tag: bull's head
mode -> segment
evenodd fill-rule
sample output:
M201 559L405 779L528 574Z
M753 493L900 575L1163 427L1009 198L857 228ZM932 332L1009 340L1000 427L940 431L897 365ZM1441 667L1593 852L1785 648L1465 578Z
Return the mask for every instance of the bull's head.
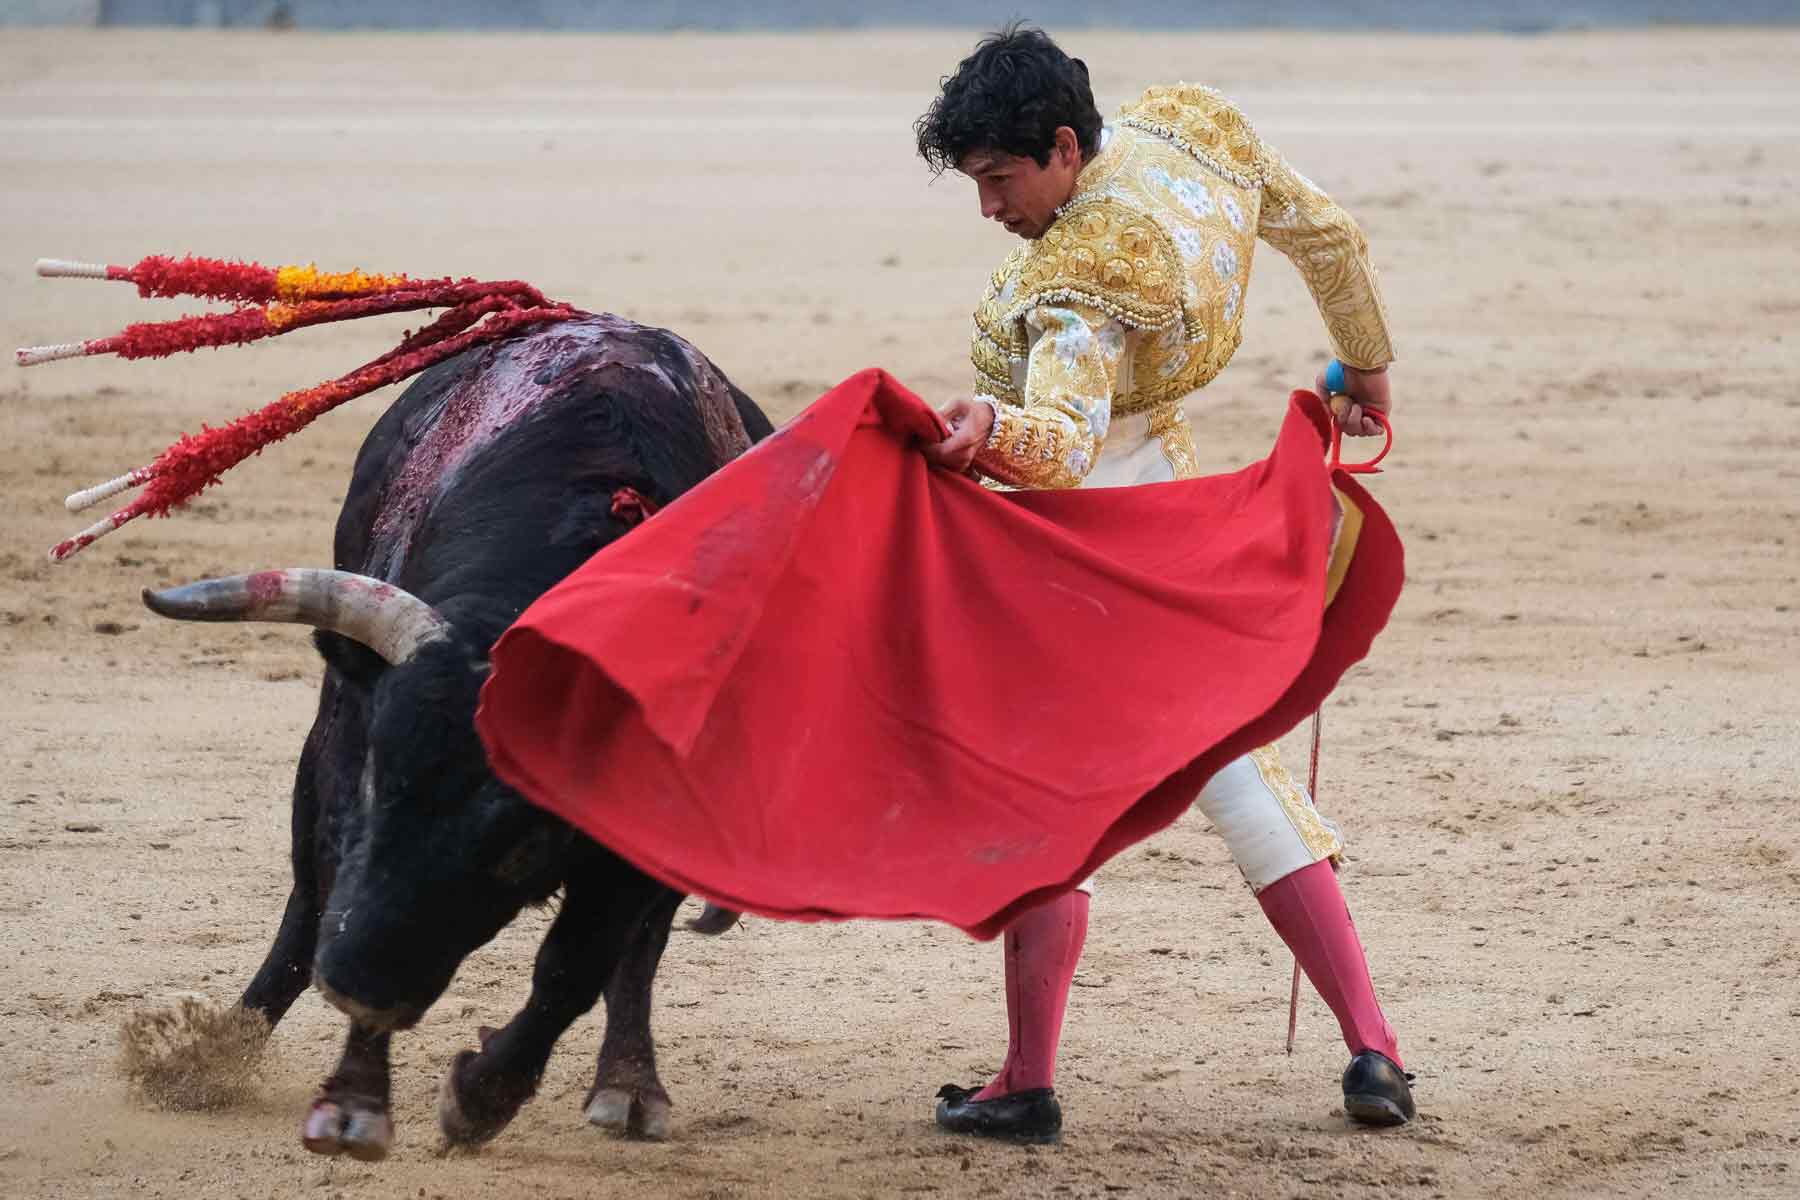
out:
M343 775L360 778L356 796L323 797L338 832L339 865L320 924L314 979L327 999L366 1026L382 1030L414 1024L447 987L463 957L493 937L526 904L546 898L560 882L577 835L565 824L532 806L493 776L472 724L479 691L488 670L486 641L465 636L429 604L399 588L359 574L315 569L294 569L212 580L144 594L146 606L165 617L207 621L286 621L315 626L321 650L345 686L360 693L366 724L362 762L340 764Z

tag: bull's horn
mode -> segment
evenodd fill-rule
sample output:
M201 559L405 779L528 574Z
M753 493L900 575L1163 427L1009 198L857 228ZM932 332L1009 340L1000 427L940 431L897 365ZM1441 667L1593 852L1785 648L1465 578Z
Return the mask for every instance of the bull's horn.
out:
M348 572L311 568L295 568L206 580L157 591L144 589L143 601L152 611L169 618L200 621L267 621L300 623L335 632L369 647L393 666L407 661L423 645L449 636L450 623L428 604L400 588L370 577Z

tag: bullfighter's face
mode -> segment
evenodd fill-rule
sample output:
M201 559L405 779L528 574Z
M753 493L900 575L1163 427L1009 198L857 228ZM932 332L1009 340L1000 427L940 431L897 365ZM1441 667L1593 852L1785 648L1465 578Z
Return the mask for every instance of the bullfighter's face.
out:
M974 150L964 156L956 166L976 183L981 216L1000 223L1010 232L1027 240L1042 237L1055 219L1056 212L1071 196L1083 165L1079 141L1071 127L1059 127L1047 162L1041 165L1029 156L1017 156L998 150Z

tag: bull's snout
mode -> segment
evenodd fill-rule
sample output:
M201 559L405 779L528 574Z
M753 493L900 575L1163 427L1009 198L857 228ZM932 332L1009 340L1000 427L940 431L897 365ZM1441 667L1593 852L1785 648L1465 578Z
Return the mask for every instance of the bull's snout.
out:
M366 1029L383 1032L405 1029L416 1024L448 984L455 967L393 948L405 944L380 934L389 931L326 929L312 966L315 985L324 999Z
M364 1003L353 995L335 988L324 975L315 971L315 984L322 997L330 1004L349 1017L360 1027L377 1032L392 1032L409 1028L416 1024L423 1016L423 1009L410 1004L398 1004L380 1007Z

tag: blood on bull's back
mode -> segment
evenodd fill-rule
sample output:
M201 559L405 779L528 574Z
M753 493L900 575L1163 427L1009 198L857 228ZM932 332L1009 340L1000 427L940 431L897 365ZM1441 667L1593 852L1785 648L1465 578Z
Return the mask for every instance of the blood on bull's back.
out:
M509 506L513 519L526 520L525 503L534 496L554 500L557 488L524 488L526 471L571 472L599 465L646 475L643 481L669 499L770 431L766 418L708 359L676 335L605 313L532 329L516 337L470 351L423 374L376 424L359 455L338 531L337 561L384 579L404 561L420 526L448 500L466 492L469 505L490 511L495 489L520 502ZM596 426L602 465L582 460L576 444L584 426ZM558 445L548 449L522 425L534 423ZM465 481L465 471L478 462L488 467L480 481ZM548 535L526 536L529 545Z

